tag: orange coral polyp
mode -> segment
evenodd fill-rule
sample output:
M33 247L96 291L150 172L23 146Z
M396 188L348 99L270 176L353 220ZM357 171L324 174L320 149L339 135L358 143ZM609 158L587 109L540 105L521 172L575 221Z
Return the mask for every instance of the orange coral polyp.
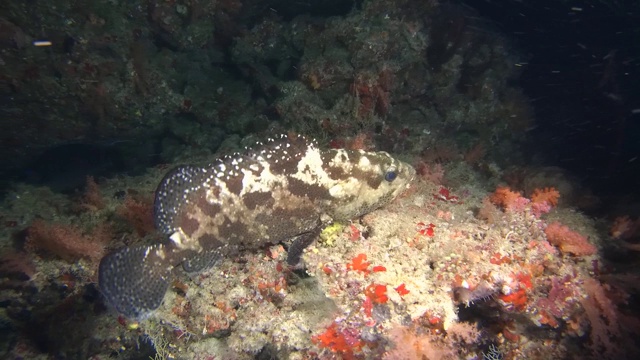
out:
M387 289L385 285L377 284L370 284L365 290L365 295L370 298L373 303L382 304L388 302L388 296L386 295Z
M339 330L337 324L334 322L321 334L312 337L312 341L322 348L327 348L333 352L340 353L348 357L353 356L353 351L359 351L363 344L359 339L352 343L350 343L344 333Z
M541 203L546 202L553 207L557 206L560 195L559 191L552 187L546 187L548 188L536 189L534 190L531 196L531 201L534 203Z
M531 276L526 273L520 272L516 274L516 278L520 286L522 287L522 286L528 289L532 289L533 285L531 280Z
M407 295L410 291L406 289L404 282L397 287L395 289L397 293L401 296Z
M512 191L509 187L505 186L499 186L489 197L489 201L495 205L499 206L506 210L512 208L516 203L518 199L522 196L521 193Z
M518 290L506 295L502 294L498 297L505 303L514 306L518 310L525 310L528 300L525 289L520 289Z
M350 270L362 271L363 272L368 273L368 266L371 264L365 260L367 260L367 258L366 254L361 253L359 254L353 258L351 263L347 264L347 269Z

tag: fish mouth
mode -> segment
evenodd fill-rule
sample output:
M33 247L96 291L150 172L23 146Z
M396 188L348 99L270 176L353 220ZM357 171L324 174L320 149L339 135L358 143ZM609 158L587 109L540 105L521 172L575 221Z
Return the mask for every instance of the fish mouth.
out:
M408 186L415 180L416 176L416 171L414 167L407 163L402 162L402 164L406 171L408 175Z

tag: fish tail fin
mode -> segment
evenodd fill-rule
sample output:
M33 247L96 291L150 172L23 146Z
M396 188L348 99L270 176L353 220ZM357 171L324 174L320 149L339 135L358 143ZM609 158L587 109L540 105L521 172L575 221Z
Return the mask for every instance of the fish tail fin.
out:
M144 318L160 306L169 285L169 278L172 266L165 253L163 245L157 246L132 246L119 249L105 256L100 263L98 285L108 303L115 307L117 311L130 318Z

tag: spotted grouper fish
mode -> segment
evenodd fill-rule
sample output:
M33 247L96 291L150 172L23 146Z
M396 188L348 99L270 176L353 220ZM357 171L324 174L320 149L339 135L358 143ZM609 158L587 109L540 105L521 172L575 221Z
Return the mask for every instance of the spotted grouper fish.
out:
M169 172L158 186L155 197L154 214L156 227L169 238L164 243L124 247L104 257L99 265L99 286L107 301L125 316L136 318L145 317L159 307L167 290L174 268L180 264L189 272L199 271L234 251L257 249L268 244L285 243L288 248L288 265L297 265L304 250L329 222L347 220L364 215L390 202L408 187L416 172L411 166L394 158L387 153L343 150L321 150L314 141L298 135L282 135L259 145L244 154L236 154L221 158L206 166L181 166Z

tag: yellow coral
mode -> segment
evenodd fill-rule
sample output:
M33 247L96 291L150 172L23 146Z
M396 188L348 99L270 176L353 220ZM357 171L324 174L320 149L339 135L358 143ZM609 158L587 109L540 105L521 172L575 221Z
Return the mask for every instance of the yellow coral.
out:
M343 231L346 225L339 223L334 223L324 228L320 234L319 238L319 242L324 244L327 246L331 247L335 245L334 241Z

